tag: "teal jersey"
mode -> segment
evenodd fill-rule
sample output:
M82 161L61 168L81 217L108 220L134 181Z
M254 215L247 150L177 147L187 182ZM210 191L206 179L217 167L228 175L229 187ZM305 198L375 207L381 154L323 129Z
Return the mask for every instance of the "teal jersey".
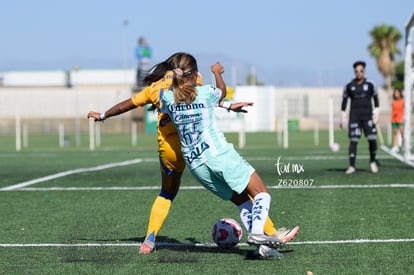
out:
M167 91L161 95L162 106L161 111L168 114L173 122L179 134L181 143L181 148L184 158L189 169L193 170L210 159L228 150L231 146L226 140L223 133L219 127L215 117L214 110L217 106L222 94L220 89L212 85L205 85L196 87L198 93L196 99L190 104L181 103L176 105L174 102L174 96L172 90Z

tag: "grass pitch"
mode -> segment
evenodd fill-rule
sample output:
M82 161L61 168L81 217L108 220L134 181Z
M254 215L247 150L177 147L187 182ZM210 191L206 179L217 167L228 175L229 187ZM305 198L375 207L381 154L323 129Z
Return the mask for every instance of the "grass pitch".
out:
M149 255L138 255L138 245L144 238L152 202L159 192L160 181L156 137L152 135L139 136L138 146L132 147L128 136L102 136L102 146L93 151L87 149L87 137L83 138L84 145L57 148L57 136L31 137L29 148L14 153L12 137L1 137L5 141L0 144L0 204L2 216L0 227L0 274L229 274L304 274L308 271L318 274L412 274L414 258L413 207L414 187L412 181L413 169L379 151L380 171L377 175L369 172L367 141L362 139L358 149L357 172L351 176L343 174L347 166L347 138L344 132L335 133L342 150L332 154L327 145L327 133L321 133L320 146L315 146L311 132L291 132L288 150L278 145L276 133L262 133L248 134L246 148L238 150L256 169L267 185L272 196L270 215L277 226L301 225L301 233L287 248L282 250L284 257L278 260L255 260L250 256L255 248L245 245L246 233L240 245L233 249L221 249L212 245L211 228L218 218L231 217L239 221L237 208L206 191L186 171L182 181L182 188L175 200L169 216L160 233L156 252ZM129 160L138 160L122 166L106 167L110 163L121 163ZM237 134L226 134L228 140L237 144Z

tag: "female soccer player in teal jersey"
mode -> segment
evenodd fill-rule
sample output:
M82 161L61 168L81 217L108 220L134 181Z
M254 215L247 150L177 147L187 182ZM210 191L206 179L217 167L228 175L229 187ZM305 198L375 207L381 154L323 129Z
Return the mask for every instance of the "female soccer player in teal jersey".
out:
M223 68L218 62L210 68L216 79L217 87L210 85L196 87L197 71L197 64L195 58L188 54L182 57L177 67L172 71L174 72L172 89L160 95L162 104L161 111L167 113L172 120L180 136L181 148L186 163L194 177L204 186L218 196L225 200L231 200L236 193L244 198L239 205L240 211L240 217L243 223L248 230L248 243L257 245L259 255L265 258L272 258L282 256L276 249L282 247L284 243L274 237L266 236L263 231L264 223L268 216L271 198L264 183L253 167L249 164L234 150L233 145L227 142L215 119L213 111L221 99L225 97L226 86L222 78ZM254 198L253 204L248 195Z

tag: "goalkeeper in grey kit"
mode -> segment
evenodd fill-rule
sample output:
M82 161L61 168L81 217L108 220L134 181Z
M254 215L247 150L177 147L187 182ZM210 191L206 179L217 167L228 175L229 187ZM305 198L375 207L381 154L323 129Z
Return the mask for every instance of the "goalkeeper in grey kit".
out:
M344 87L341 108L341 120L340 124L341 128L345 127L346 121L346 115L345 111L347 106L348 99L351 100L349 115L348 130L348 135L350 140L349 149L349 166L345 173L350 175L356 171L355 167L357 152L357 146L363 130L365 136L368 140L370 156L370 169L372 173L378 173L378 167L376 159L377 142L376 140L377 136L376 123L378 123L379 115L379 102L377 90L374 83L364 77L366 63L363 61L358 61L353 64L355 78Z

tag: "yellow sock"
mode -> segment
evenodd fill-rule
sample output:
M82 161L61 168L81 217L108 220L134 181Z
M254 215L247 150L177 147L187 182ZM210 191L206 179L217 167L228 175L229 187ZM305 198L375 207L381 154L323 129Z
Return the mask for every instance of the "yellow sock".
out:
M276 229L274 226L274 225L270 217L268 217L265 223L264 228L264 233L269 236L270 236L276 233L277 230Z
M154 241L164 223L164 222L168 215L170 207L172 202L164 197L158 196L155 200L152 207L150 214L149 222L148 227L146 238L152 233L153 233L154 237Z
M269 236L270 236L276 233L277 229L275 227L270 217L268 217L265 223L264 228L264 233ZM249 194L250 199L253 201L254 201L252 197Z

